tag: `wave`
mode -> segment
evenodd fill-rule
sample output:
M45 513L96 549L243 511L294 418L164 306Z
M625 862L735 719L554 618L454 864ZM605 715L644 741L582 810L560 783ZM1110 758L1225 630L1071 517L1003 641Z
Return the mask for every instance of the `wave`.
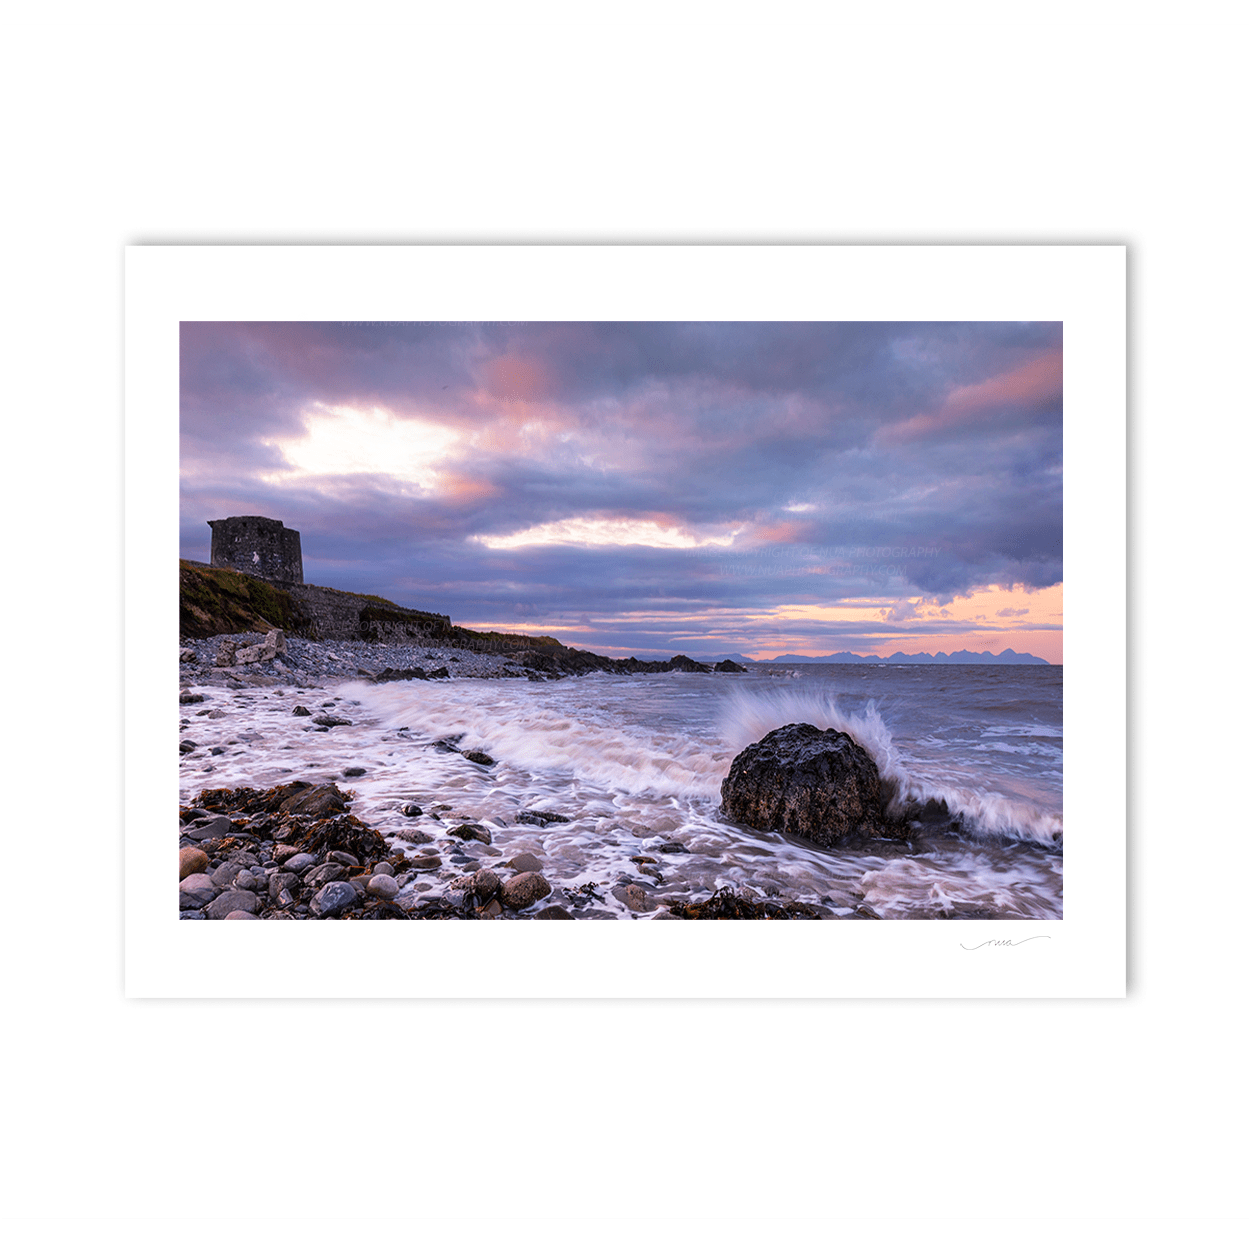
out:
M403 682L379 686L351 683L340 688L394 730L402 726L431 740L458 734L460 750L478 750L536 777L576 779L619 794L646 795L719 803L721 783L736 754L786 723L806 723L847 733L867 750L877 765L893 816L900 818L946 818L957 834L972 839L1017 839L1052 845L1061 840L1062 819L1038 804L931 773L934 767L906 767L887 724L872 701L859 714L844 711L832 686L734 687L722 700L712 723L700 730L685 722L657 723L624 715L612 698L588 697L597 687L606 697L618 684L582 682L575 688L518 688L518 682L473 681L471 685Z
M406 727L435 739L459 733L458 749L485 751L494 758L536 774L565 774L615 791L695 799L719 799L721 781L731 761L731 754L698 741L687 733L624 724L609 709L587 705L571 707L564 691L551 692L543 699L517 691L512 681L501 690L496 683L478 680L469 698L463 685L436 686L428 683L396 683L382 687L355 685L342 689L393 728Z
M892 735L874 701L869 701L862 713L848 713L838 705L838 694L833 687L807 686L759 690L735 689L725 698L720 719L720 732L737 752L787 723L809 723L820 729L834 729L852 736L874 759L888 797L890 814L898 818L913 818L945 808L958 833L975 838L1020 839L1053 846L1062 839L1062 818L1036 804L980 787L961 785L920 775L905 767Z

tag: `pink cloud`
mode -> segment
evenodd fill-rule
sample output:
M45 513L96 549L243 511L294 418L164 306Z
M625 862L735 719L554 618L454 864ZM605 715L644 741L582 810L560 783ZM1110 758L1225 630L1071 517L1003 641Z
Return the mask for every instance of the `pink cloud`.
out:
M942 407L935 413L919 414L907 420L884 428L878 436L882 442L907 442L972 427L994 416L1004 408L1035 408L1056 402L1062 398L1062 351L1057 349L1014 369L974 384L957 387L949 393Z

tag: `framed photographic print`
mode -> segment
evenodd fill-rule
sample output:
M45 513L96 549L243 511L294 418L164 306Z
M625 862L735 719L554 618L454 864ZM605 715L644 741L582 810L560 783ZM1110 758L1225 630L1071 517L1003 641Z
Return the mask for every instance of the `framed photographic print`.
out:
M1125 253L1122 247L135 247L127 250L127 992L133 996L698 997L1071 997L1123 995L1125 943Z

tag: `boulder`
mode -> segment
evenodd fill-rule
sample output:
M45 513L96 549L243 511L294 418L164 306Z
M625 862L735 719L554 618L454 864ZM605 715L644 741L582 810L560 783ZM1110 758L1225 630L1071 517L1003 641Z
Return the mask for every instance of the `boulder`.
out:
M426 673L421 667L401 668L386 667L373 678L376 684L400 681L423 680L429 680Z
M748 671L746 668L729 659L714 664L714 671L718 672L739 673L744 673Z
M210 902L220 893L207 874L195 873L188 876L180 882L179 891L180 910L200 909Z
M195 841L202 841L212 838L222 838L231 836L234 831L234 824L227 815L218 815L202 820L198 820L187 825L183 831L187 837Z
M230 913L237 910L256 912L258 904L258 897L253 891L233 889L222 893L205 907L205 914L208 919L223 919Z
M324 918L330 918L338 915L357 903L358 896L355 888L351 883L343 881L333 881L323 886L312 899L310 909L314 915Z
M228 638L221 641L214 663L216 667L232 667L235 663L237 644L233 639Z
M281 903L284 892L293 898L299 879L295 873L278 872L269 877L268 884L269 899L276 903Z
M179 857L179 880L184 880L193 874L201 874L205 872L209 862L207 854L199 848L191 847L180 848Z
M335 863L328 863L308 871L304 878L304 884L311 888L317 889L331 882L345 880L347 876L347 869L342 865Z
M366 890L371 895L388 900L394 898L398 893L400 887L392 875L388 874L376 874L367 881Z
M612 894L632 911L637 912L647 912L655 910L658 905L655 899L636 883L627 883L613 887Z
M480 904L485 904L494 899L500 890L501 884L499 877L491 869L483 867L474 874L472 888Z
M886 796L874 760L851 736L836 730L820 730L809 724L792 724L773 731L740 753L733 761L721 789L723 811L732 820L761 830L778 831L823 846L836 846L869 838L898 836L902 832L885 817Z
M489 833L481 826L476 824L465 823L448 830L450 836L467 840L475 840L490 845L491 841Z
M543 865L542 861L536 856L529 852L523 852L506 862L516 873L533 872L541 872Z
M518 910L523 909L551 893L551 887L544 877L535 872L523 872L511 878L503 884L500 890L501 901L508 907Z
M678 671L690 673L706 673L712 671L711 666L691 659L684 655L680 654L673 657L667 663L671 671Z
M536 825L542 827L552 823L569 823L570 818L555 812L525 809L518 812L515 823Z
M228 860L223 863L210 874L211 882L220 889L228 889L234 884L236 876L244 870L245 865L234 860Z
M348 796L344 794L331 782L321 785L303 789L284 800L279 807L279 812L286 815L307 817L311 819L320 820L346 811L348 803Z

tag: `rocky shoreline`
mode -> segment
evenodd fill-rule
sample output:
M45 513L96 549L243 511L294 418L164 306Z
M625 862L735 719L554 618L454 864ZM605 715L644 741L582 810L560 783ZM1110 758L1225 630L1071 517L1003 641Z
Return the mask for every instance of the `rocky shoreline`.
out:
M180 677L183 685L198 684L234 686L282 684L315 687L329 680L359 680L375 681L452 678L508 678L548 681L595 672L622 674L677 672L745 672L743 667L727 660L711 666L679 654L666 661L619 660L557 645L499 649L440 646L433 643L393 643L347 640L323 643L286 635L278 629L266 633L227 634L183 641L180 645Z
M493 823L432 799L403 804L402 815L413 822L399 835L383 834L349 812L354 795L331 781L296 779L267 787L202 788L180 809L179 904L181 919L617 919L821 918L834 912L791 900L764 897L749 888L713 890L707 898L665 898L660 892L667 860L687 854L685 845L658 837L633 858L637 873L611 882L562 883L531 850L508 856L491 844ZM195 734L197 718L207 730L228 715L225 692L268 689L315 733L330 733L352 724L338 700L321 698L341 682L494 678L551 681L569 676L538 667L531 656L411 644L310 641L270 634L222 635L181 644L180 745L185 771L211 775L215 758L229 749L239 730ZM540 829L569 821L559 812L519 810L508 825ZM461 750L454 736L427 745L487 769L495 762L481 751ZM713 671L677 657L643 671ZM364 771L344 759L340 775L347 781Z

